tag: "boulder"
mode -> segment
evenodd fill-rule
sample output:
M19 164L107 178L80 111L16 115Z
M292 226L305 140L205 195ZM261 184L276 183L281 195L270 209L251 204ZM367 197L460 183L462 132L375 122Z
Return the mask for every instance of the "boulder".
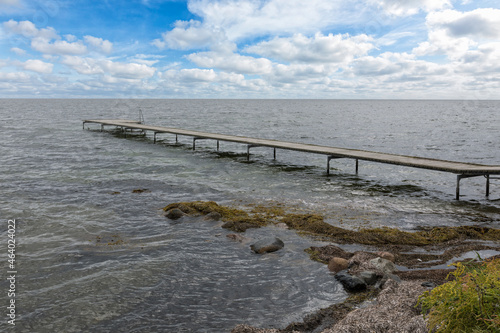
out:
M215 211L209 213L203 218L206 220L218 221L222 218L221 214Z
M359 276L367 285L375 285L380 278L383 276L373 271L364 271L360 273Z
M381 271L385 274L391 274L395 271L397 270L394 264L390 261L379 257L374 259L370 260L370 264L374 266L376 268Z
M389 252L384 251L381 251L377 252L377 254L380 258L388 260L394 263L395 262L395 258L394 254L393 254Z
M335 273L335 278L340 282L347 291L353 292L362 291L366 289L367 288L367 284L360 278L356 276L354 276L350 274L346 271L342 271L336 274Z
M328 269L332 272L336 273L346 269L348 268L348 260L342 258L336 257L332 257L334 258L331 258L328 264Z
M284 245L283 241L278 238L274 237L270 237L258 241L250 246L251 250L255 252L256 253L260 254L278 251L284 247Z
M168 210L165 214L166 217L173 220L176 220L184 216L185 214L183 211L177 208L173 208L173 209Z

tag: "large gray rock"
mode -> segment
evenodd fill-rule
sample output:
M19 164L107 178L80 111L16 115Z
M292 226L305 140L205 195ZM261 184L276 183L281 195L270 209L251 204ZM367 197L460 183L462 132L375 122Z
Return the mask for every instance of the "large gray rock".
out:
M342 271L336 274L335 273L335 278L340 282L347 291L353 292L362 291L366 289L367 285L364 280L356 276L354 276L350 274L346 271Z
M391 274L395 271L397 270L393 262L390 261L386 259L380 258L377 258L370 260L370 264L371 264L376 268L381 271L385 274Z
M251 250L259 254L278 251L284 247L284 245L283 241L278 238L274 237L270 237L261 240L251 245L250 246Z

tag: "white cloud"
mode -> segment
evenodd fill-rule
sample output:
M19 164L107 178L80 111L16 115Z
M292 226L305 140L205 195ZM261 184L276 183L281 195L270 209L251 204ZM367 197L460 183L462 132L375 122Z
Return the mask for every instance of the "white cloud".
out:
M298 0L194 0L188 3L190 11L203 18L204 25L210 27L218 27L223 29L229 40L233 41L252 36L260 36L272 34L314 33L323 28L349 21L363 20L362 14L345 16L345 12L350 11L352 7L356 7L356 3L347 2L347 7L342 0L312 0L306 1Z
M25 55L26 53L26 51L17 47L12 47L10 50L16 54L20 56Z
M468 12L460 12L453 10L447 10L440 12L431 13L427 16L426 23L429 30L428 37L428 41L421 43L412 51L418 55L428 55L443 54L454 60L462 59L466 55L469 50L477 48L481 43L491 41L496 41L500 39L500 9L478 9Z
M268 59L262 58L255 58L247 56L243 56L238 54L231 54L212 52L202 52L189 55L187 58L198 66L206 68L216 68L231 72L246 74L265 74L270 72L272 68L272 63Z
M161 49L168 47L168 48L182 50L207 48L226 39L223 32L214 30L202 25L199 21L192 20L188 22L184 21L177 21L175 24L175 28L162 34L162 40L157 39L153 41L153 45L154 45Z
M434 29L444 29L449 37L455 38L468 37L475 39L500 39L500 9L485 8L481 8L468 12L460 12L453 10L448 10L441 12L430 13L427 18L427 24Z
M152 77L157 69L143 64L133 63L115 62L105 59L84 58L76 56L65 56L61 62L63 64L75 70L80 74L87 75L104 74L119 78L134 79L143 79Z
M104 39L100 38L86 35L88 36L84 36L84 41L94 49L100 52L107 54L111 53L113 49L113 44L107 40L102 40Z
M346 35L336 35L330 34L326 36L320 33L316 33L313 37L309 38L301 34L297 34L288 38L274 38L273 40L262 42L256 45L248 47L245 51L288 62L321 63L342 63L352 61L355 57L363 55L373 48L372 39L365 35L361 35L353 37Z
M385 0L369 0L369 2L378 6L386 12L391 15L398 16L405 16L417 14L421 10L428 12L439 10L452 7L450 0Z
M21 72L0 72L0 81L14 82L27 81L31 78L30 77L27 73Z
M35 59L31 59L26 61L23 65L23 69L43 74L48 74L52 73L53 68L53 64L47 63L40 60Z
M53 28L37 29L33 23L29 21L23 21L19 22L12 20L3 23L4 29L9 33L21 35L28 38L33 38L54 39L58 38L57 34Z
M32 48L35 50L45 54L60 55L82 55L88 53L87 47L80 41L74 42L70 42L63 40L57 40L51 43L50 40L43 38L34 38L31 43Z

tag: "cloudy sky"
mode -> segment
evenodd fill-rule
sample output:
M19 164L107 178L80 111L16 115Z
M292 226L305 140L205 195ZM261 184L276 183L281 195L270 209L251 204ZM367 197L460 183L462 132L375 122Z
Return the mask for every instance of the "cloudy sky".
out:
M492 0L189 0L77 0L0 0L0 97L179 98L315 98L500 99L500 1Z

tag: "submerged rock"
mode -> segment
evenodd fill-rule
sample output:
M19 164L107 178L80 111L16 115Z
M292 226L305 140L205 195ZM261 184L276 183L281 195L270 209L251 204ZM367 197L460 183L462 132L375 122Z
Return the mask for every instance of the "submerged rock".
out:
M283 241L278 238L274 237L270 237L261 240L249 246L253 252L260 254L278 251L284 247L284 245Z
M176 220L184 216L185 214L183 211L178 208L174 208L167 211L166 210L165 216L170 219L175 220Z
M219 221L222 217L222 215L218 212L214 211L209 213L203 218L206 220Z
M336 274L335 277L343 286L347 291L353 292L362 291L366 289L367 285L364 280L356 276L354 276L350 274L346 271L345 270Z
M237 234L227 234L226 237L232 240L242 243L249 240L245 237L241 235Z
M259 228L260 226L253 223L248 222L234 221L228 221L222 225L222 229L223 228L238 232L244 232L248 229L253 228Z

